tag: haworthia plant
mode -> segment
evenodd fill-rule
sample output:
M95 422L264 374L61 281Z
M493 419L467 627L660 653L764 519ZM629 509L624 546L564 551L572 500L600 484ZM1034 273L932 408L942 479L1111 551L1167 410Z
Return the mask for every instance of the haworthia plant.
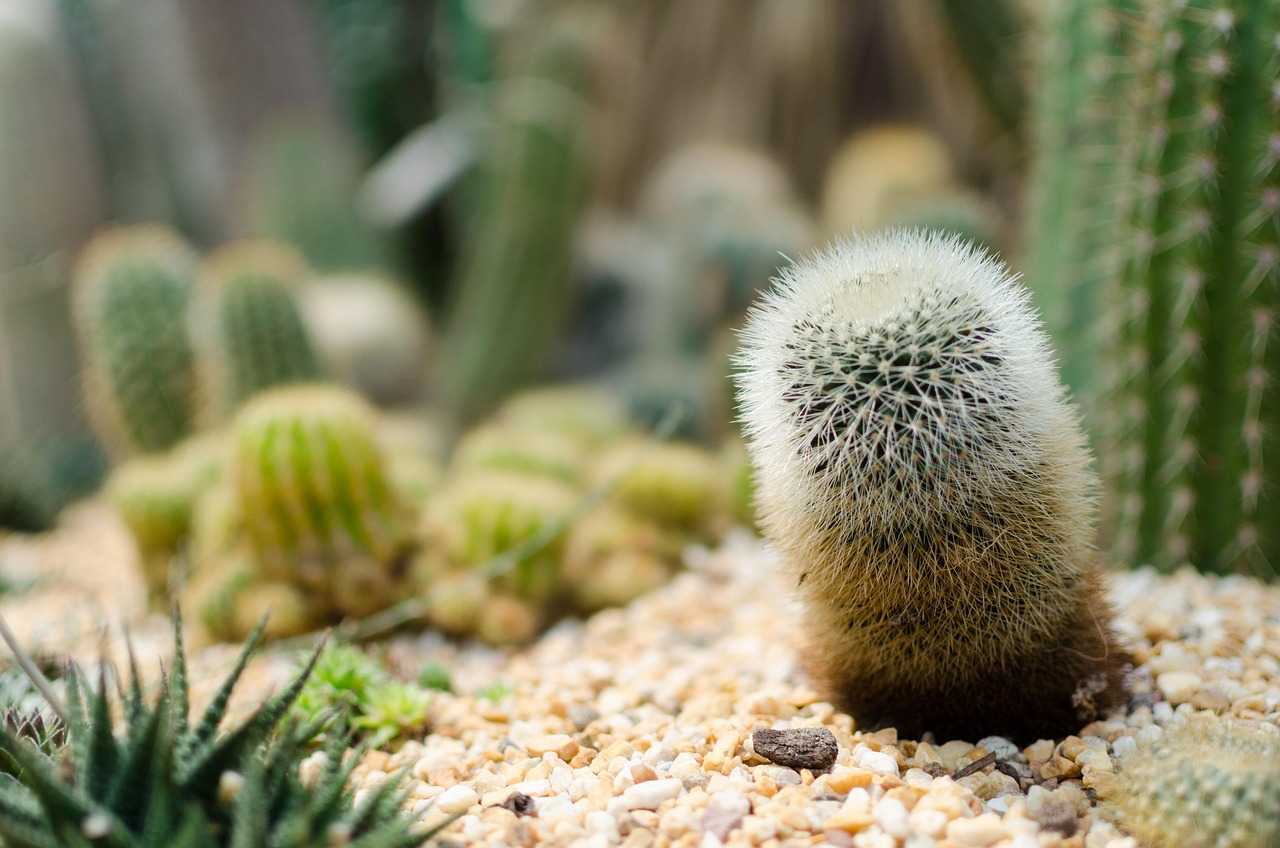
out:
M1170 567L1189 562L1205 570L1274 574L1280 562L1280 502L1276 496L1277 403L1272 376L1277 366L1275 308L1280 271L1280 91L1275 84L1280 65L1275 33L1280 25L1280 7L1265 0L1119 3L1078 0L1066 4L1079 15L1082 61L1108 66L1107 45L1088 36L1089 28L1116 23L1129 72L1088 93L1087 101L1118 114L1118 143L1104 146L1116 159L1104 172L1121 203L1119 216L1111 217L1104 194L1094 195L1102 226L1113 231L1105 243L1082 228L1084 215L1064 220L1058 233L1042 229L1031 252L1063 250L1055 266L1084 271L1038 281L1045 291L1080 300L1096 322L1099 306L1119 311L1096 355L1081 365L1102 375L1094 408L1098 445L1108 486L1108 515L1117 554L1125 561ZM1089 352L1068 321L1062 347L1067 360ZM1100 261L1102 285L1095 290L1091 272ZM1092 204L1087 192L1077 202Z
M194 431L197 413L196 355L186 323L196 256L176 234L159 225L109 229L94 238L83 252L75 273L75 315L82 348L87 406L100 433L119 453L155 453L171 447Z

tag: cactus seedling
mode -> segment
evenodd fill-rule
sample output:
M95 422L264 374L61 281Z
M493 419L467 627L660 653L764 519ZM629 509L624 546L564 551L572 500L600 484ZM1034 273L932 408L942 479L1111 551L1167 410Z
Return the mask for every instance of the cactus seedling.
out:
M396 600L400 570L411 542L403 499L388 480L384 459L374 440L371 409L346 389L321 385L305 385L272 390L249 403L235 419L231 480L239 501L245 534L263 577L292 583L338 613L361 616L385 607Z
M85 358L85 388L87 404L97 428L109 444L120 453L157 452L174 445L193 431L197 412L196 359L186 320L195 256L177 235L160 225L110 229L94 237L81 255L75 274L75 318Z
M750 452L757 469L762 529L787 560L806 605L809 668L827 691L862 723L894 724L906 736L932 731L946 738L1001 734L1021 741L1063 734L1120 700L1123 653L1113 645L1091 538L1091 478L1078 424L1054 372L1044 336L1023 292L1002 265L962 242L916 231L892 230L841 242L784 273L776 290L754 311L746 328L741 389Z
M1152 848L1263 848L1276 845L1280 834L1280 734L1207 716L1167 730L1162 738L1127 755L1114 781L1106 806L1119 825Z

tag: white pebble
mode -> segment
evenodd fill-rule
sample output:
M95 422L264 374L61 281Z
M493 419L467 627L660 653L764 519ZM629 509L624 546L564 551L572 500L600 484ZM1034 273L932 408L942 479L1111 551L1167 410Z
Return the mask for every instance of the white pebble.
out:
M451 814L464 812L479 801L479 795L472 787L465 784L459 784L445 790L435 799L437 808L443 812Z
M1122 758L1137 749L1137 740L1132 736L1122 736L1115 739L1112 745L1113 755L1117 758Z
M1017 755L1020 750L1015 744L1006 738L998 736L990 736L979 740L977 745L984 748L991 753L995 753L998 759L1003 761L1011 758Z
M1168 671L1158 675L1156 679L1157 686L1169 701L1180 704L1188 701L1203 688L1203 682L1198 674L1185 671Z
M683 790L683 785L678 779L669 778L644 782L631 786L609 803L609 813L614 814L635 810L656 810L663 802L677 797Z
M865 770L884 775L899 776L899 767L894 758L885 753L867 750L862 756L861 761L856 764Z
M973 818L954 819L948 826L947 831L948 838L963 846L970 848L984 848L1001 840L1006 835L1001 819L993 813L985 813Z
M910 830L909 814L905 805L895 798L885 798L873 809L873 818L876 824L888 834L898 839L904 839Z

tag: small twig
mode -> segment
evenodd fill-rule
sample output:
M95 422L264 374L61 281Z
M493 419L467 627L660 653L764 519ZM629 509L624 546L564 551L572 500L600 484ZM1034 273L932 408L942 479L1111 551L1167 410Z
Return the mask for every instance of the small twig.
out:
M59 699L47 678L43 675L27 652L20 644L4 617L0 614L0 635L11 650L19 666L32 682L53 711L65 726L69 726L69 713Z
M997 757L996 752L991 752L980 759L969 764L955 771L952 775L952 779L959 779L968 776L977 772L988 766L996 763Z

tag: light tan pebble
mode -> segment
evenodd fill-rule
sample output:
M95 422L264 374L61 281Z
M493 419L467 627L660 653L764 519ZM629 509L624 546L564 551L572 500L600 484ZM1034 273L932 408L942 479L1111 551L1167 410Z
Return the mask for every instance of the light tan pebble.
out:
M841 808L823 824L825 830L841 830L851 833L857 833L870 825L874 821L871 812L871 798L866 789L856 788L850 790L849 794Z
M1029 763L1035 764L1047 762L1054 755L1055 747L1054 741L1049 739L1042 739L1025 748L1024 753Z
M780 787L797 786L802 784L802 775L795 770L787 767L770 765L757 768L757 775L767 775Z
M1057 746L1057 753L1063 757L1074 761L1080 753L1087 749L1086 743L1079 736L1069 735Z
M551 795L554 790L548 779L538 779L536 780L526 780L515 783L510 787L513 792L519 792L532 797L541 797Z
M548 753L552 753L567 763L577 754L580 746L577 741L568 735L560 734L549 734L530 737L524 743L525 749L533 756L540 757Z
M1137 747L1137 741L1134 736L1128 735L1126 736L1121 736L1114 740L1112 744L1112 753L1115 758L1120 759L1133 752Z
M897 848L898 843L896 839L880 830L873 824L855 835L852 842L853 848Z
M932 784L934 777L920 768L909 768L902 777L903 781L909 786L918 787L927 787Z
M554 795L547 797L535 799L535 808L540 819L553 822L559 820L578 819L578 811L566 795Z
M903 803L895 799L887 798L876 804L872 811L873 820L884 832L898 839L904 839L910 829L909 811Z
M862 768L854 767L838 767L826 776L826 785L832 791L840 794L844 794L855 788L871 786L872 780L872 773Z
M1174 705L1168 701L1159 701L1151 707L1152 717L1155 723L1162 726L1172 719L1174 715Z
M1114 773L1114 763L1105 750L1090 749L1080 754L1076 761L1081 768L1083 784L1087 787L1095 787L1101 782L1107 781Z
M585 828L590 834L602 836L612 842L621 840L616 818L601 809L587 813L583 820Z
M652 746L642 754L642 763L658 769L663 765L672 763L677 756L677 752L665 744L658 744Z
M991 736L978 740L977 746L996 754L998 759L1002 761L1015 757L1020 753L1020 749L1009 739L999 736Z
M1010 839L1008 848L1039 848L1040 843L1036 835L1025 833L1021 833L1014 836Z
M1189 703L1197 709L1221 712L1230 708L1232 703L1225 693L1212 689L1202 689L1194 694L1190 699Z
M888 754L881 752L866 750L860 757L854 756L855 765L874 774L899 776L899 766L897 761Z
M361 766L369 771L386 772L391 771L390 761L391 757L387 752L376 750L371 750L366 753L361 762Z
M1021 792L1019 782L1001 772L992 770L992 772L980 772L958 779L956 783L971 791L974 795L983 800L989 800L1004 794Z
M1156 680L1156 685L1168 700L1176 705L1188 702L1203 688L1203 682L1199 674L1187 671L1168 671L1157 675Z
M473 787L464 784L458 784L442 792L435 800L437 808L446 813L453 814L464 812L479 801L480 797Z
M629 762L615 773L614 780L615 792L620 792L637 784L658 779L658 774L649 766L639 762Z
M925 742L921 742L917 746L912 758L912 762L918 767L922 767L930 763L939 765L943 765L943 760L937 748L929 743Z
M951 821L947 827L947 838L966 848L982 848L996 843L1005 837L1005 830L1000 817L991 813L985 813L973 818L964 818Z
M684 789L680 781L674 778L667 778L640 783L627 788L610 802L607 809L612 813L617 813L642 810L655 810L664 802L676 798Z
M944 811L937 809L919 807L912 811L909 818L912 829L917 832L935 838L939 838L944 834L951 819Z
M536 781L549 779L554 767L549 761L542 760L524 773L523 779L527 781Z
M704 830L715 835L721 841L727 840L730 833L740 827L744 818L751 813L752 803L745 793L729 790L709 797L702 813L702 826Z
M780 788L770 775L764 774L757 774L754 780L754 789L756 793L765 798L771 798L775 796Z
M757 815L748 815L742 820L741 829L743 836L752 844L758 845L768 840L775 839L779 836L778 824L773 820Z
M799 806L783 803L772 803L760 809L758 813L771 819L777 823L780 835L788 838L797 832L808 832L813 829L813 825L803 809Z
M960 759L970 754L974 747L970 742L959 740L951 740L938 747L937 751L947 771L954 772L959 766Z
M308 788L313 787L323 774L329 763L329 756L323 751L317 751L302 760L299 764L298 769L299 779L303 786Z
M1057 779L1061 780L1080 777L1082 773L1081 767L1075 762L1060 755L1054 755L1051 759L1040 766L1040 775L1043 780Z
M607 763L611 762L617 758L621 758L625 761L629 761L634 756L636 752L633 746L624 740L616 740L603 747L597 756L597 760Z

